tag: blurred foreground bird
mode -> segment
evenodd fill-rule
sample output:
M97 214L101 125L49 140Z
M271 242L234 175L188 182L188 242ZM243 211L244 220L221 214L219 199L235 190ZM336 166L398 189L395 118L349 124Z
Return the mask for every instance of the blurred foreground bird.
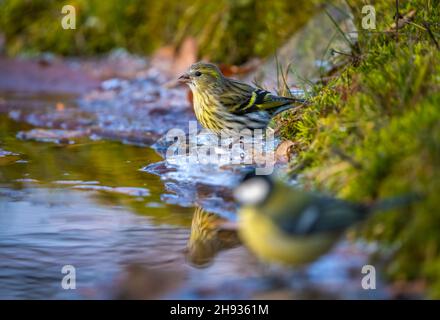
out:
M265 129L273 116L296 105L305 103L304 99L299 99L287 97L276 96L267 91L260 89L239 81L225 77L216 65L202 62L199 62L192 65L186 73L179 77L179 81L188 84L193 93L193 99L195 114L200 123L206 128L218 134L223 131L226 135L235 132L239 132L244 129Z
M399 206L408 205L418 199L415 195L411 195L387 199L372 205L359 204L314 194L299 190L278 181L273 181L269 176L257 176L250 173L234 191L235 198L241 205L238 215L238 226L240 238L260 259L266 262L277 262L284 265L299 266L312 262L331 248L347 228L364 219L372 212L389 209Z

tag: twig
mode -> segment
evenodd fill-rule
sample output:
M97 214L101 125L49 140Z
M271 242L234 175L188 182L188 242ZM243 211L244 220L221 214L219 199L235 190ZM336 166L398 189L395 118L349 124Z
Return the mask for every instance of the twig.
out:
M333 147L332 149L333 153L334 153L338 156L343 160L347 162L352 165L355 169L361 170L363 168L362 164L357 161L350 156L345 153L340 149L336 147Z
M439 50L440 52L440 46L437 40L432 32L431 27L430 29L429 23L425 22L423 22L423 25L426 29L430 37L433 41L438 51Z
M416 11L417 10L413 9L403 16L400 16L398 20L396 20L387 30L380 32L383 33L388 33L392 32L392 33L396 34L396 29L401 29L406 25L410 23L413 19L416 13Z
M351 53L347 53L339 51L335 49L331 49L331 53L332 52L343 55L348 56L353 58L355 56Z
M325 11L326 15L328 16L336 28L340 33L344 39L353 51L357 50L356 49L356 48L352 41L348 38L347 34L343 31L337 22L330 13L326 10Z
M398 27L398 23L400 18L399 7L399 0L396 0L396 6L395 23L396 40L397 43L399 40Z

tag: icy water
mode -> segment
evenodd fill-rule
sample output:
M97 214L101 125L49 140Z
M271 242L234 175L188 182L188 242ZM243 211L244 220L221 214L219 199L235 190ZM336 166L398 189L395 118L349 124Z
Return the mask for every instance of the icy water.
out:
M122 144L118 142L86 140L72 145L63 145L20 140L16 138L17 131L30 129L29 125L16 123L4 115L0 115L1 147L3 155L0 159L0 298L112 298L122 294L120 290L129 279L131 270L140 266L149 270L169 270L171 274L184 275L189 282L197 280L207 271L192 267L187 248L194 208L167 204L160 197L167 194L159 177L140 170L144 165L161 159L151 148ZM76 290L64 290L61 286L62 275L61 270L64 265L75 266L77 279ZM226 258L221 264L220 279L234 272L235 264L241 265L242 258L233 261ZM154 297L154 293L145 288L143 295ZM218 272L214 266L210 272ZM209 286L205 278L202 283ZM248 271L239 273L245 275Z
M344 243L314 264L299 278L292 277L290 270L273 270L263 265L241 244L235 231L219 232L215 226L235 216L227 193L221 186L208 186L194 182L173 180L178 174L167 177L168 169L163 172L163 158L153 148L96 138L93 134L72 139L51 130L53 136L34 130L33 122L48 121L43 116L28 111L26 121L15 121L17 114L14 110L0 115L0 298L12 299L23 298L44 299L183 298L187 299L224 298L319 298L386 297L385 291L368 292L360 289L361 268L366 262L368 248ZM62 288L62 267L74 266L76 275L76 290L67 290ZM43 105L57 104L61 97L43 97L31 102ZM194 203L205 204L225 214L220 216L206 211ZM20 97L21 103L29 97Z

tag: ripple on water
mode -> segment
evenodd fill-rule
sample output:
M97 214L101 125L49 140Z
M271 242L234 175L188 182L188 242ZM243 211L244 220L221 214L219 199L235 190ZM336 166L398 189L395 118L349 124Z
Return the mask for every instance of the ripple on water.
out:
M147 218L131 214L130 212L99 206L85 193L67 189L48 190L44 189L37 189L23 197L17 196L15 200L2 198L0 220L0 298L54 298L60 295L66 296L60 286L62 266L70 264L76 266L78 277L78 287L87 288L97 283L111 281L113 275L119 273L122 265L135 261L156 267L174 261L183 261L182 251L185 247L189 232L187 228L168 225L154 225ZM46 201L37 201L43 197Z

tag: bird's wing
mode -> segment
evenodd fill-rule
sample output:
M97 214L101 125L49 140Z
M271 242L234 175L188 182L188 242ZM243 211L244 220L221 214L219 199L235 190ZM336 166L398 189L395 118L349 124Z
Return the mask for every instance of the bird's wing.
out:
M323 197L317 201L317 206L322 213L317 220L310 232L321 232L343 230L364 219L367 213L366 209L364 206L354 203L337 199Z
M297 235L304 235L314 233L339 231L344 229L363 219L365 216L364 208L355 204L336 199L323 197L321 198L316 198L312 201L304 205L302 209L296 215L288 214L280 215L277 222L280 227L288 234Z
M290 107L297 99L276 96L265 90L253 87L247 84L234 80L228 79L226 89L220 97L221 104L227 108L230 112L238 115L242 115L248 113L262 111L267 111L273 114L280 112Z

